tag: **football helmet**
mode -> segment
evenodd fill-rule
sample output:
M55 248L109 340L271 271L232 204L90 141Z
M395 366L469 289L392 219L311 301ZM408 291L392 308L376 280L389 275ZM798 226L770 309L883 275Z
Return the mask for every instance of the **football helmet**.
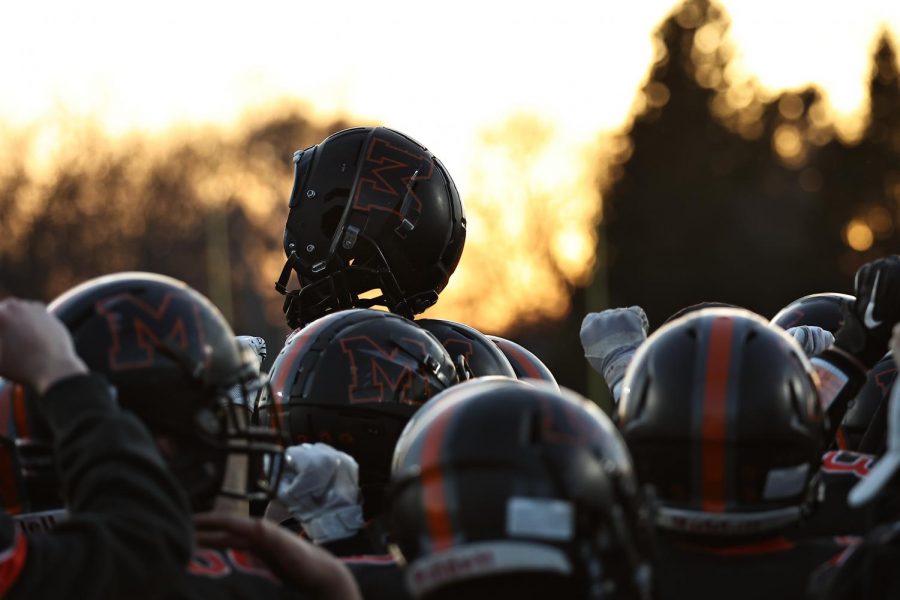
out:
M485 376L501 376L516 378L516 372L501 350L486 336L472 327L453 321L438 319L420 319L415 322L439 340L452 358L462 380Z
M117 390L120 404L137 415L156 438L171 469L186 490L195 511L210 509L218 495L255 499L269 497L276 489L283 444L277 428L249 426L251 400L263 383L256 372L256 360L251 351L241 351L227 322L206 298L182 282L161 275L134 272L106 276L87 281L54 300L47 308L69 328L76 351L91 371L103 374ZM246 489L223 489L227 460L232 455L246 458L248 477Z
M573 393L541 382L529 383L496 376L467 381L437 396L406 426L394 454L389 520L392 537L406 562L407 585L415 598L485 597L485 590L498 589L532 598L536 588L553 587L560 598L641 598L650 596L651 571L648 559L652 533L649 514L643 502L626 447L609 419L593 404Z
M501 351L510 363L518 379L530 379L543 381L558 389L559 387L552 373L537 356L526 348L510 340L492 335L485 336L493 342Z
M812 501L812 480L824 448L824 420L812 368L798 344L783 331L744 309L705 309L674 321L655 332L637 352L627 372L618 409L618 425L633 455L639 479L654 486L661 505L656 524L663 529L702 535L741 536L776 530L796 521Z
M9 514L16 516L28 513L37 513L62 509L64 505L60 492L60 483L54 464L52 434L47 423L32 401L32 393L22 385L0 378L0 506Z
M457 382L456 372L451 358L435 338L412 322L395 314L367 309L352 309L330 314L292 333L270 369L271 389L263 392L257 413L259 422L281 422L292 445L307 442L324 442L350 455L357 461L366 519L382 512L382 495L390 476L390 462L395 442L406 423L424 402Z
M855 296L841 293L819 293L802 297L784 307L771 319L771 323L779 326L784 329L804 325L808 325L820 327L834 334L843 324L843 311L855 301Z
M384 127L358 127L337 132L318 144L294 154L295 172L283 242L287 260L275 288L286 296L283 309L290 327L302 326L330 312L355 307L383 306L409 319L434 304L459 262L465 239L465 216L456 186L442 163L420 143L401 133ZM292 271L296 273L301 287L288 292L287 288ZM376 298L361 297L374 289L381 292Z
M842 449L880 455L886 450L886 412L888 398L897 376L897 366L892 353L888 353L868 372L866 382L849 406L836 433L837 444ZM882 418L875 419L876 413L881 413Z

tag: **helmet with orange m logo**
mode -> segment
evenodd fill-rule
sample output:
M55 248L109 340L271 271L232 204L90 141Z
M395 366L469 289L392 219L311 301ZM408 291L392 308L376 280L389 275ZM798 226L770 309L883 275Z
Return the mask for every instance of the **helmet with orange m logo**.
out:
M81 284L54 300L48 308L70 331L77 352L91 371L103 374L117 390L119 403L136 414L157 438L167 462L188 493L195 510L209 509L217 496L264 498L274 492L283 447L278 429L249 426L252 398L262 385L251 350L241 351L227 322L211 302L181 281L157 274L133 272L100 277ZM248 481L233 490L225 480L226 459L232 455L247 457Z
M284 311L290 327L302 326L330 312L351 308L366 308L379 305L410 319L435 303L461 258L465 237L465 219L458 191L446 168L429 150L403 133L384 127L358 127L337 132L316 145L294 154L295 176L284 233L284 249L287 260L275 288L285 296ZM291 273L296 273L301 287L289 292L287 288ZM373 289L381 292L375 298L362 296Z
M270 369L271 393L267 391L261 398L257 418L262 423L281 421L291 443L323 442L351 455L358 462L366 518L380 514L383 490L389 480L391 457L396 440L408 420L426 401L457 382L453 361L435 337L405 318L390 313L367 309L351 309L330 314L292 333Z

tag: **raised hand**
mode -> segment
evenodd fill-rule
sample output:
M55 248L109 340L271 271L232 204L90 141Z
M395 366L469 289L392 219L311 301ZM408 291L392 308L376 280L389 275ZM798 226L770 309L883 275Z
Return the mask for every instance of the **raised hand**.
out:
M9 298L0 301L0 376L32 386L41 396L55 383L69 376L88 372L86 366L76 353L69 332L58 319L48 313L43 303Z
M886 354L893 327L900 319L900 256L892 255L863 265L857 272L854 283L856 299L847 311L843 325L835 335L835 346L855 357L869 369Z

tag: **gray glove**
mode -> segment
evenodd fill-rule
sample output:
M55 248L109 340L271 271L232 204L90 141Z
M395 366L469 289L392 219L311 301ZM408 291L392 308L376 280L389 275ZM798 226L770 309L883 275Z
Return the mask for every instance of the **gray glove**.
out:
M267 347L264 338L256 336L236 336L236 340L242 349L246 348L252 350L256 355L260 364L264 362L267 355Z
M615 402L618 402L625 372L637 348L646 340L649 324L647 316L639 305L626 308L608 309L598 313L588 313L583 320L580 332L580 337L586 357L593 368L603 376L612 393Z
M285 464L278 491L278 499L300 523L308 538L318 544L354 536L364 525L361 496L358 484L358 464L351 456L323 443L293 445L285 450Z
M247 372L243 374L245 382L250 382L260 374L261 364L266 356L266 343L263 338L254 336L235 336L242 355L242 360L248 365ZM232 402L237 405L244 406L249 410L253 410L256 404L261 387L252 386L244 389L240 383L229 388L227 393Z
M832 345L834 341L834 337L832 333L817 326L808 326L804 325L794 327L787 329L787 333L795 339L803 349L806 355L809 357L819 354Z

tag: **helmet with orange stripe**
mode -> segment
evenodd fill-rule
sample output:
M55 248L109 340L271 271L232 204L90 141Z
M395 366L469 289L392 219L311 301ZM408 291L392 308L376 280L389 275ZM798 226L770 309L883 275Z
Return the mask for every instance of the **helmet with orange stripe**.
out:
M0 379L0 506L9 514L16 516L25 514L59 510L64 504L60 494L60 482L57 475L53 455L52 436L48 426L33 402L27 401L29 393L24 386L8 380Z
M536 355L526 348L508 339L492 335L485 336L496 344L509 361L518 379L524 379L541 380L555 387L559 387L551 371Z
M453 321L441 319L419 319L415 323L436 337L451 356L461 379L489 376L503 376L515 378L516 374L512 366L503 353L490 339L479 331L467 325Z
M811 365L802 350L790 336L753 313L740 309L705 309L669 323L652 335L637 353L626 374L623 395L618 408L619 426L633 455L640 480L654 485L661 507L657 515L658 528L700 535L742 536L778 530L799 519L810 501L813 476L824 448L824 420Z
M490 377L465 382L436 397L409 424L399 439L394 457L389 522L392 534L406 562L407 586L416 598L547 598L645 598L652 594L649 555L651 528L633 471L628 451L610 420L593 404L574 393L545 384Z
M271 390L261 396L257 417L261 423L280 421L291 443L323 442L351 455L357 461L366 519L381 514L383 490L390 478L390 462L395 442L410 417L433 396L457 382L456 372L451 358L434 336L403 317L371 309L351 309L330 314L292 333L270 369Z

